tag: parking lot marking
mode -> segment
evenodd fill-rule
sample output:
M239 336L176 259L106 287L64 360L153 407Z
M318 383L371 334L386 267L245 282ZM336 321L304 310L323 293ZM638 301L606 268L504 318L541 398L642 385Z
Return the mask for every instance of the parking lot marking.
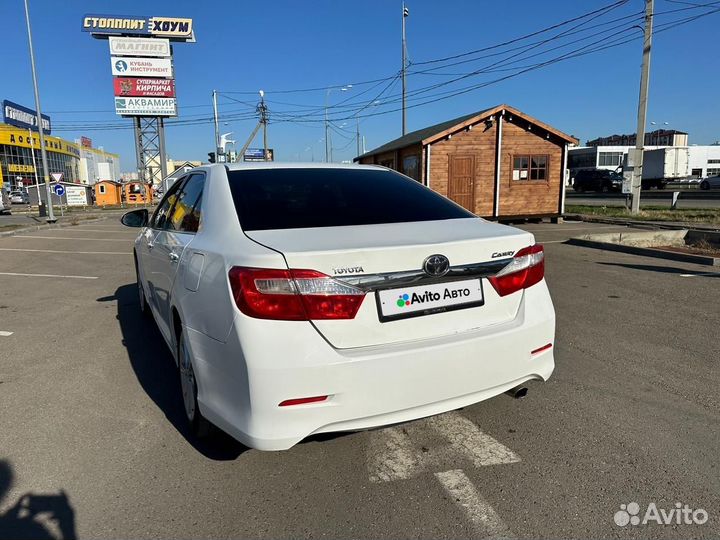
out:
M484 538L509 538L513 536L505 524L490 504L481 496L465 473L459 469L436 473L434 474L451 499L463 509L468 519L473 525L479 535Z
M376 483L407 479L418 474L420 466L420 459L413 447L407 432L402 427L390 427L372 433L370 445L368 449L368 465L370 481Z
M116 252L78 251L45 250L39 249L10 248L9 248L0 248L0 251L34 252L48 253L65 254L91 254L114 255L121 255L128 256L130 253L130 251L126 252Z
M453 448L460 454L469 457L476 467L518 462L521 461L519 456L490 436L481 431L475 423L455 411L428 419L429 425L448 440Z
M483 432L470 420L455 411L404 425L387 428L372 432L367 454L367 463L370 482L377 483L409 479L422 473L442 470L462 459L469 461L475 467L514 463L521 461L519 456L496 440ZM422 436L422 430L429 428L450 443L444 447L440 446L429 451L418 447L413 442L410 434Z
M14 332L4 331L0 331L0 337L7 337L12 335L13 333Z
M132 239L109 239L101 238L79 237L65 237L43 236L21 235L15 235L11 238L21 238L40 239L63 240L79 240L88 241L86 240L95 241L105 241L128 242L132 242Z
M691 277L699 277L716 276L720 276L720 272L707 272L709 273L704 273L684 274L680 274L680 277L686 278Z
M31 277L47 277L52 278L75 279L98 279L98 276L88 276L66 275L42 274L24 273L0 272L0 275L12 276Z

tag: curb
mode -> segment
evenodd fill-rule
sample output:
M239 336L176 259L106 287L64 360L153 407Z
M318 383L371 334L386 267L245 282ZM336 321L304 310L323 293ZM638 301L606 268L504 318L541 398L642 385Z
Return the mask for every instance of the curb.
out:
M104 216L102 217L84 220L76 224L66 222L60 223L41 225L26 227L10 230L11 231L0 232L0 237L7 237L16 235L17 233L28 232L50 229L58 229L77 226L88 223L94 223L107 220L110 216Z
M673 230L682 229L691 229L705 231L720 231L720 226L689 222L672 222L644 221L620 218L603 217L583 214L563 214L563 219L588 222L629 226L640 228L667 229Z
M570 238L565 242L568 244L599 249L652 257L712 266L720 266L720 258L716 258L709 256L686 254L650 248L623 245L606 242L596 241L579 238Z

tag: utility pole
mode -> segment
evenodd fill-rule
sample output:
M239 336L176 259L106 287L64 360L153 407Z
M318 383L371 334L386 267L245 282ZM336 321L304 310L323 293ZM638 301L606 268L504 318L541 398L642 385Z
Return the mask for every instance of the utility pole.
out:
M654 0L645 0L645 21L641 75L637 122L636 143L632 179L632 199L631 214L637 214L640 209L640 200L642 184L643 160L643 154L647 109L647 102L649 86L649 76L653 27Z
M263 137L264 157L264 161L269 161L269 157L267 135L267 123L268 125L267 107L264 101L264 91L260 90L259 92L261 100L259 106L258 104L258 109L260 113L260 122L263 128Z
M217 91L213 89L213 100L214 122L215 136L216 158L216 163L225 162L224 153L224 148L221 147L221 144L219 130L219 124L217 102Z
M407 63L406 32L406 25L405 20L409 15L409 10L403 1L402 26L402 71L401 69L402 77L402 135L406 135L407 129L406 94L406 71Z
M28 4L28 0L24 0L30 57L36 107L37 120L41 150L41 155L43 167L43 173L45 184L46 197L48 213L47 216L47 221L53 224L56 220L53 211L49 181L49 172L47 154L46 150L39 92L35 64L34 54L30 21Z
M359 122L359 118L356 114L356 143L357 148L356 150L358 158L361 154L361 142L360 133Z

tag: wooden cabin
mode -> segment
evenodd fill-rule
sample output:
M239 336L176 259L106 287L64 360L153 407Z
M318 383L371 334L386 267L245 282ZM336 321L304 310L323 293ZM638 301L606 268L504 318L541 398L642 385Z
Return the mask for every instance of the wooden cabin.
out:
M120 205L122 201L122 185L117 182L109 180L102 180L94 184L95 200L95 204L98 206L105 206Z
M366 164L378 164L401 172L449 198L481 217L499 220L548 217L555 221L564 211L565 181L568 145L579 143L576 139L508 105L499 105L493 108L467 115L407 134L358 157L354 161Z
M131 205L142 205L151 204L153 199L152 196L153 191L151 185L140 182L130 182L123 185L123 199L126 204Z

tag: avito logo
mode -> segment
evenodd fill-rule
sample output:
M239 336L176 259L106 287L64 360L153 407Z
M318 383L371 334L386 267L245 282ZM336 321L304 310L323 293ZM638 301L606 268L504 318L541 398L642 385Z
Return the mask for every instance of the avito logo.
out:
M436 302L443 300L451 300L470 296L470 289L466 288L461 288L455 289L445 288L443 292L444 293L428 291L427 290L419 294L415 293L410 294L406 293L400 294L396 302L398 307L403 307L410 306L414 304L418 304Z

